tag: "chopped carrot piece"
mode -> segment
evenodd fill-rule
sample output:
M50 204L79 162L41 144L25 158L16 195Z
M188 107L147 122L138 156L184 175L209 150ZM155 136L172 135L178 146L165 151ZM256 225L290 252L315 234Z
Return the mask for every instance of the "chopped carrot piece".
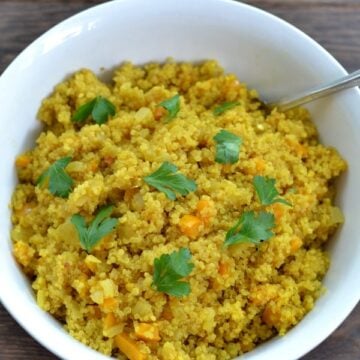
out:
M103 335L109 338L112 338L121 333L122 333L123 329L123 324L117 320L113 313L108 313L103 320Z
M137 337L143 340L154 341L159 341L160 337L158 328L156 324L143 323L139 323L134 325L135 333Z
M126 334L122 333L123 334L116 335L115 338L115 342L118 347L129 359L130 360L144 360L146 359L146 355L139 349L139 345Z
M154 110L154 116L155 120L159 120L165 115L167 111L162 107L156 107Z
M295 253L302 245L303 244L302 240L298 237L294 237L291 241L290 243L291 247L291 253Z
M208 200L202 199L197 203L196 211L197 209L198 214L200 214L206 209L210 206L210 202Z
M191 238L195 238L199 235L200 229L202 222L200 218L196 216L187 214L182 217L179 224L181 232Z
M256 170L258 173L262 173L264 171L265 167L265 161L261 158L256 158L255 160L255 164Z
M278 224L282 217L284 213L283 209L283 205L279 203L276 203L272 205L272 207L276 222Z
M213 216L214 216L214 212L215 210L213 201L205 199L201 199L197 204L196 211L197 216L207 225L210 221Z
M218 269L219 274L223 276L228 276L229 274L229 264L225 262L219 262Z
M286 140L286 141L290 148L294 150L297 155L302 158L302 157L306 157L308 154L308 148L304 145L295 140L289 139Z
M17 168L23 168L27 167L30 163L31 161L31 157L28 155L24 154L19 156L16 158L15 164Z
M112 298L105 298L103 302L102 307L106 310L110 310L110 311L115 309L118 303L116 299Z
M116 319L113 313L108 313L104 319L103 320L103 325L105 329L108 329L116 325L117 323Z
M277 324L279 322L280 318L280 313L269 303L265 308L263 313L262 316L262 320L269 326L273 326Z

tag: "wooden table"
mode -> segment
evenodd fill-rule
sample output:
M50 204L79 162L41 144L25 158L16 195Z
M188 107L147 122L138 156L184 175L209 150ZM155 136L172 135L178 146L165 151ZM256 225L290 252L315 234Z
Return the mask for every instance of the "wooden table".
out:
M280 16L292 23L310 35L332 53L349 72L360 68L360 0L248 0L247 3L254 5ZM22 49L46 30L67 17L102 1L88 0L0 0L0 74ZM303 358L303 360L353 360L360 359L360 304L334 334L313 351ZM0 305L0 360L52 360L57 358L44 349L25 333Z

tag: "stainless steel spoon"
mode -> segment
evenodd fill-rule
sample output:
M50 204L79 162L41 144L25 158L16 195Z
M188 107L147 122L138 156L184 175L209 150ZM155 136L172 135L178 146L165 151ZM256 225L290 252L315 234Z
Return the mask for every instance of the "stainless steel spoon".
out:
M270 108L274 108L275 107L282 111L285 111L312 101L326 96L345 89L356 86L360 86L360 70L358 70L348 75L330 83L307 90L294 96L289 97L285 97L277 101L270 102L265 104Z

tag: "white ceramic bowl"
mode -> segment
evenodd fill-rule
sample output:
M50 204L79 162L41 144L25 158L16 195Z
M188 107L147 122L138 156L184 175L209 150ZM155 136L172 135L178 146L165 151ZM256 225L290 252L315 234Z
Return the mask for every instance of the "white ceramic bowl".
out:
M106 358L71 338L52 317L38 308L27 280L17 266L11 254L9 201L16 182L14 163L15 156L32 146L40 127L35 118L41 100L51 92L54 85L79 68L88 67L98 72L101 67L111 68L124 60L142 63L154 60L162 61L170 55L178 60L199 60L211 58L218 59L227 71L236 73L240 79L259 91L264 99L292 93L346 74L340 64L314 41L292 26L269 14L244 4L218 0L166 0L124 0L102 4L68 19L47 32L21 53L0 78L0 143L2 147L0 167L2 180L0 190L0 297L3 304L17 321L40 343L63 359L101 360ZM299 358L326 338L348 315L360 298L358 278L360 271L360 242L358 226L358 217L360 213L360 169L359 165L360 145L360 91L353 89L315 103L309 107L320 132L322 141L337 148L348 162L349 170L339 184L338 202L345 214L346 221L329 246L332 263L324 282L328 292L319 299L313 311L285 336L271 340L243 357L248 360L270 359L287 360Z

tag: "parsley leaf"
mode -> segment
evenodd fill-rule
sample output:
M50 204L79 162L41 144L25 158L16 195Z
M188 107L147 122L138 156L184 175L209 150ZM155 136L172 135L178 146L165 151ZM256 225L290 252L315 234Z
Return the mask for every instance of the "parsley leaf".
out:
M180 109L180 98L179 94L176 94L176 95L172 97L161 102L158 106L160 106L164 108L168 111L168 116L167 114L166 121L168 122L174 119L179 111Z
M65 157L56 161L46 170L42 173L36 181L36 185L42 186L49 180L48 186L50 191L53 195L58 196L64 198L68 197L73 185L74 181L64 170L68 164L72 161L72 157Z
M183 196L184 196L197 189L196 183L192 180L180 173L177 173L178 169L174 164L168 162L164 162L160 167L160 168L153 173L145 177L144 180L146 183L154 187L165 194L171 200L176 200L176 192Z
M253 184L255 188L257 194L262 205L270 205L276 203L281 203L292 207L292 204L285 200L278 197L279 193L275 187L275 179L263 177L264 176L255 176L253 180Z
M241 102L235 101L233 102L225 102L219 105L214 108L213 113L215 116L219 116L220 115L226 111L231 109L241 104L239 103Z
M96 99L95 97L94 99L80 106L73 115L72 117L72 121L75 122L80 122L85 120L90 116L95 105Z
M274 227L275 223L274 215L267 212L261 211L256 218L253 211L245 211L235 225L227 232L224 244L225 247L236 244L241 243L248 243L259 244L263 241L268 239L273 236L273 233L269 230Z
M114 207L110 205L102 208L97 214L89 226L87 226L84 217L79 214L76 214L71 217L71 222L75 227L77 231L79 238L81 244L84 249L89 253L96 244L105 236L112 232L118 223L118 219L113 218L109 217Z
M97 97L79 107L73 115L72 117L72 121L77 122L81 122L87 119L91 115L94 121L98 124L102 124L106 123L109 117L115 115L116 109L114 105L110 101L103 97L97 95Z
M159 258L154 259L154 270L152 287L153 285L157 291L162 292L177 297L185 296L189 294L191 290L189 283L179 280L182 278L190 274L195 264L190 263L191 254L188 248L181 248L178 252L175 251L170 254L164 254Z
M238 136L232 133L225 130L220 130L213 138L216 142L216 154L215 161L219 163L226 164L232 164L238 162L240 147L242 143L242 139Z

